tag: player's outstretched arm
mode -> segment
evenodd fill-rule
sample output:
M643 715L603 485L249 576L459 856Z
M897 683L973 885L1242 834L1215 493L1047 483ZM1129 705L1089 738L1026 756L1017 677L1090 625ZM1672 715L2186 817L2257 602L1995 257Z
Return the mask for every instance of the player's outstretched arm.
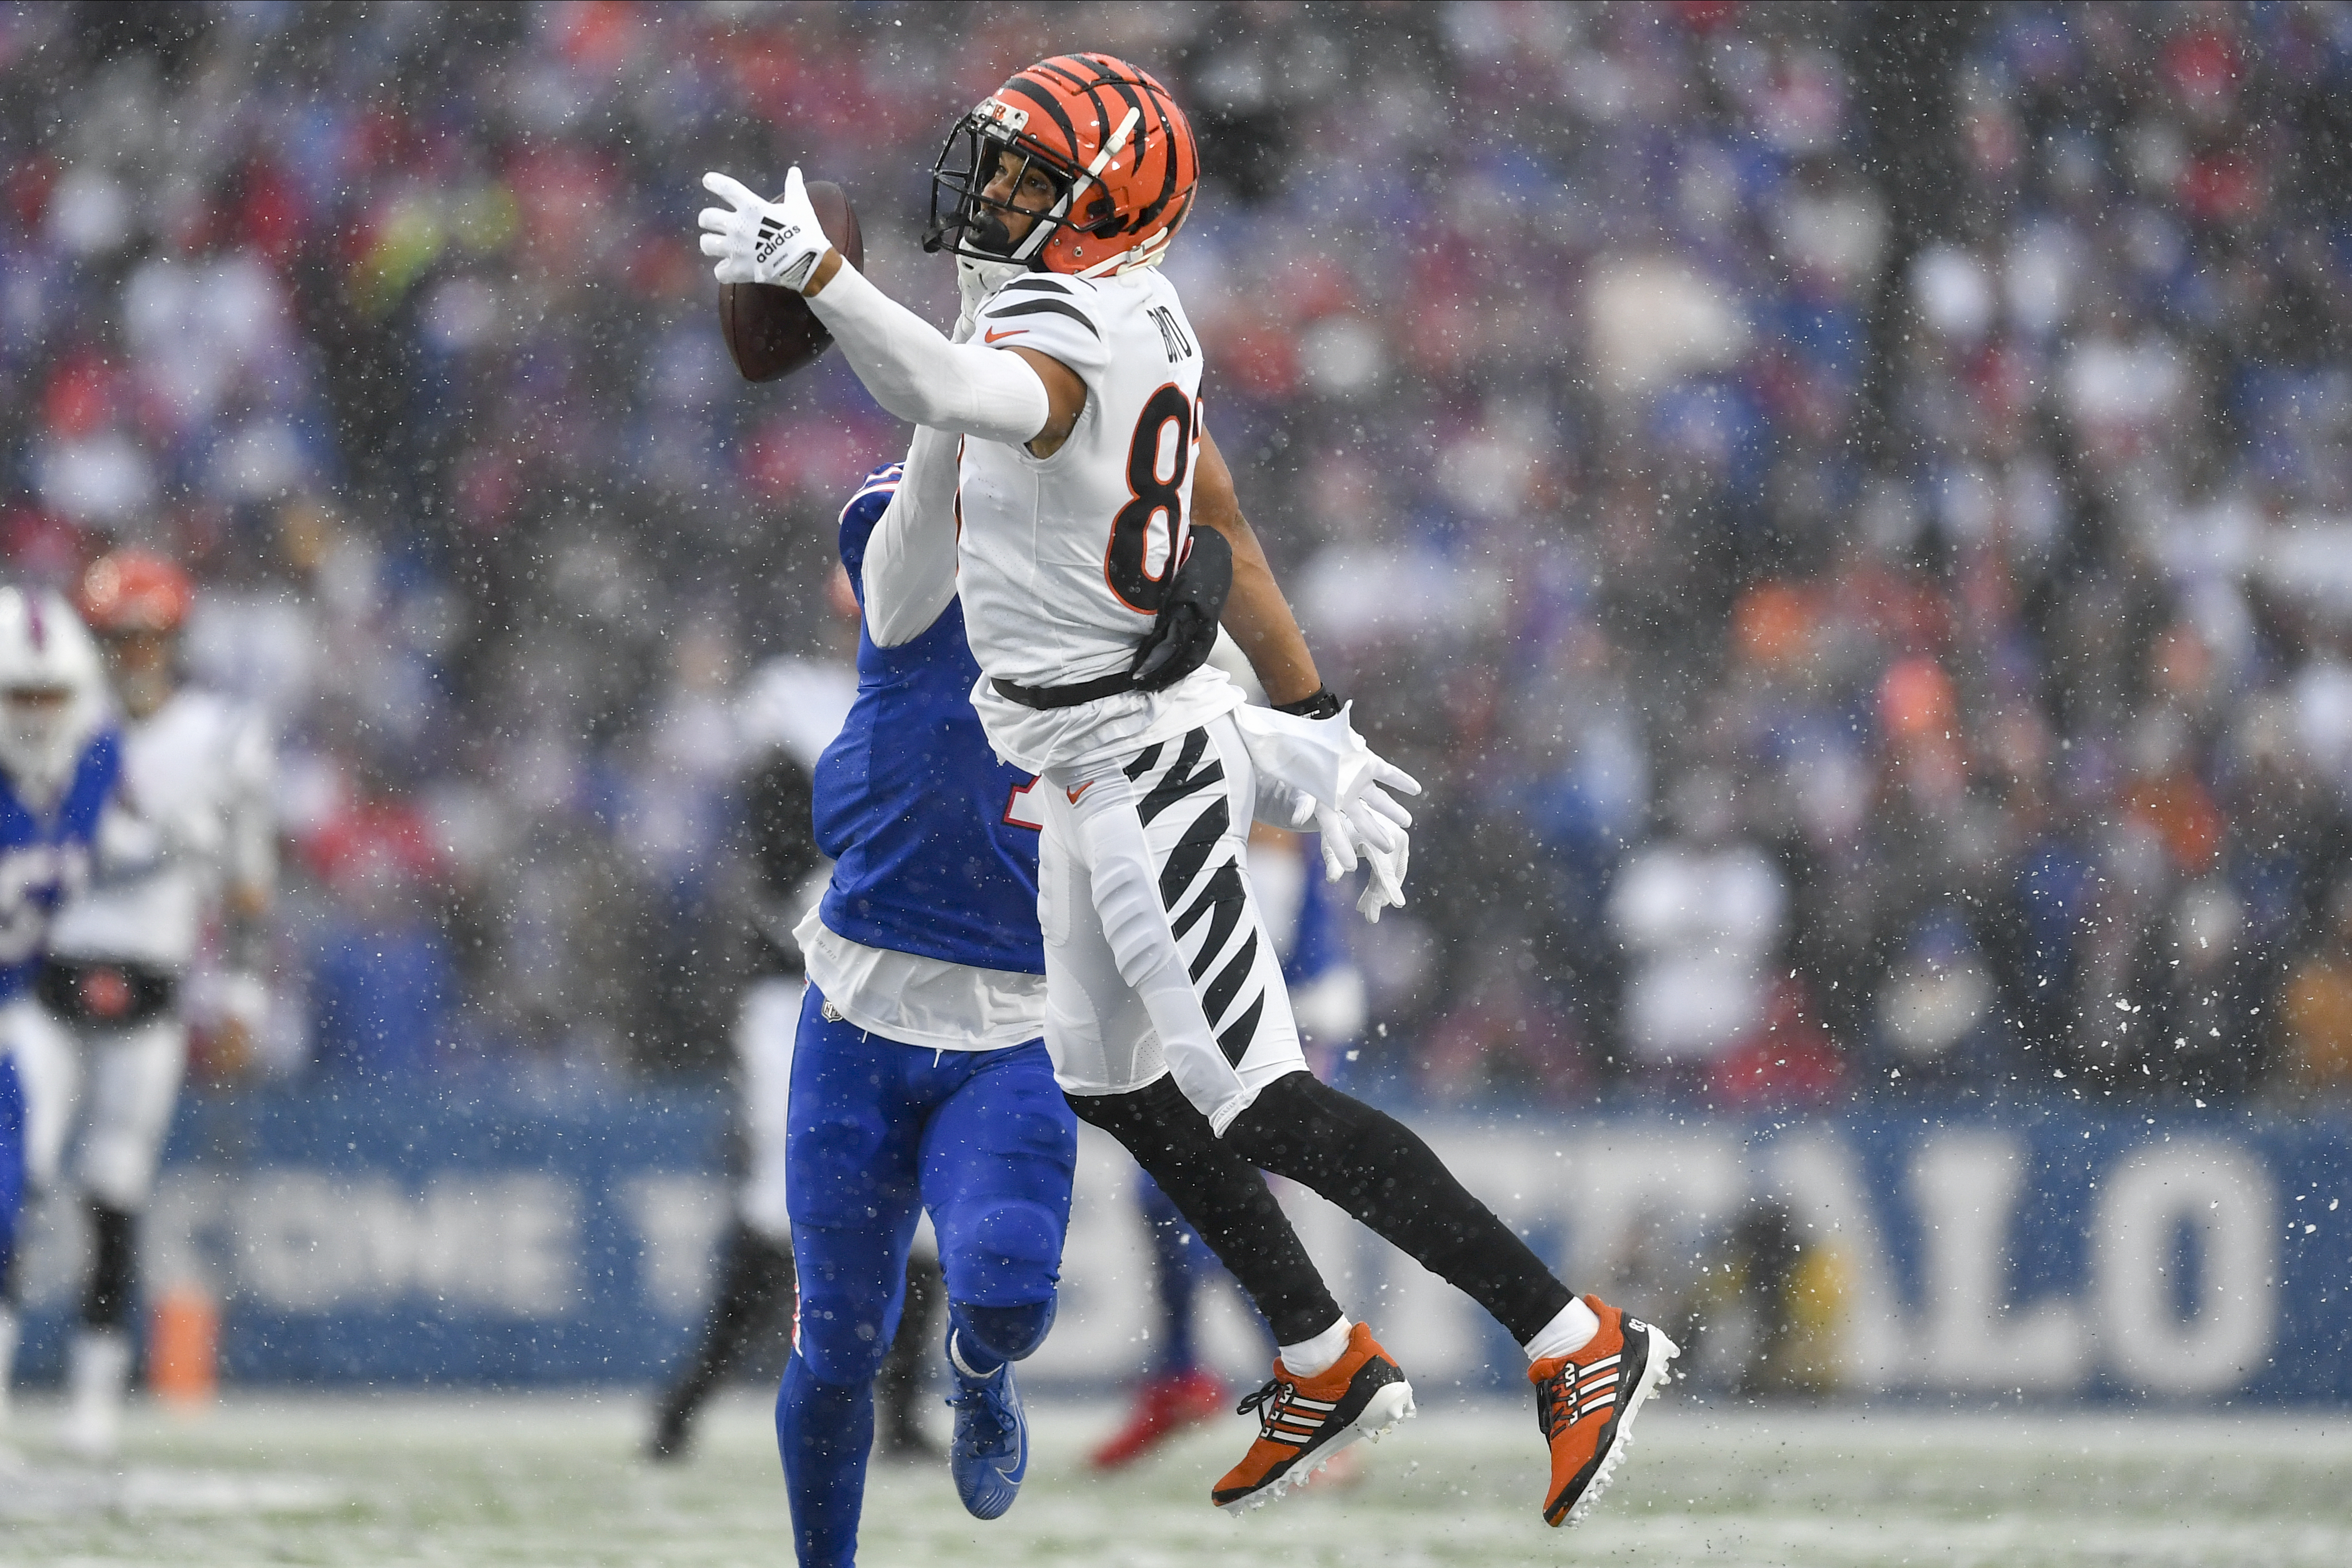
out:
M1013 445L1025 445L1047 433L1058 412L1046 384L1024 356L956 342L877 289L829 245L808 203L797 167L789 172L783 199L772 205L724 174L707 174L703 184L730 205L703 209L698 217L704 254L716 258L719 281L781 284L800 289L839 344L859 379L884 409L914 424Z
M903 645L927 631L955 595L958 552L953 514L959 437L930 426L919 425L904 464L898 487L868 539L861 570L862 597L868 637L880 648Z
M1303 634L1271 571L1264 549L1240 508L1230 471L1212 435L1203 429L1194 480L1193 522L1219 532L1233 549L1233 582L1221 621L1233 637L1276 706L1299 702L1319 692L1323 685Z

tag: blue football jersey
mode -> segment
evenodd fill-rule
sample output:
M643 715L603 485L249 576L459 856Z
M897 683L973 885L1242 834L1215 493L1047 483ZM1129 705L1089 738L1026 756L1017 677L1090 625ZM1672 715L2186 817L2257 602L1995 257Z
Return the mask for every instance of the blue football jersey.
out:
M62 901L89 882L94 840L101 812L116 789L122 763L120 734L109 727L87 743L60 801L47 814L29 809L4 771L0 771L0 1002L11 1001L27 988L37 971L51 920Z
M955 963L1042 974L1044 963L1036 908L1038 831L1025 796L1034 779L996 760L969 699L980 670L967 643L961 603L952 601L935 622L914 640L888 649L877 647L860 624L857 696L841 731L819 760L814 775L814 826L819 847L836 861L819 911L827 929L866 945ZM901 464L875 469L842 512L839 555L863 607L862 570L867 542L897 489Z

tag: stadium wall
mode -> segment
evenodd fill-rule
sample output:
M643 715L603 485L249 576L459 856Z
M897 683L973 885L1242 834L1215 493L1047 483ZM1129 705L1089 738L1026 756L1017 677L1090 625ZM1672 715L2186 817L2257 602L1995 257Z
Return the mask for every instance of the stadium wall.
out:
M1668 1323L1696 1314L1715 1326L1701 1367L1720 1386L2011 1399L2307 1402L2352 1400L2352 1121L2285 1121L2213 1110L2105 1117L2054 1106L1971 1115L1912 1112L1749 1122L1655 1117L1421 1119L1442 1155L1580 1287L1604 1289ZM244 1384L466 1385L629 1382L650 1378L697 1327L713 1247L729 1221L724 1098L687 1094L562 1112L397 1102L344 1096L215 1100L186 1110L151 1226L147 1290L197 1289L220 1303L222 1376ZM1142 1231L1128 1195L1132 1165L1088 1130L1066 1264L1063 1312L1031 1381L1077 1384L1148 1353L1152 1317ZM1315 1199L1286 1197L1350 1308L1371 1320L1423 1387L1499 1387L1519 1377L1518 1353L1468 1302ZM57 1368L80 1241L72 1205L51 1200L37 1211L26 1264L31 1378ZM1235 1378L1262 1376L1265 1347L1229 1285L1212 1292L1208 1353ZM1801 1364L1759 1382L1757 1341L1779 1308ZM1788 1241L1777 1299L1759 1295L1757 1234Z

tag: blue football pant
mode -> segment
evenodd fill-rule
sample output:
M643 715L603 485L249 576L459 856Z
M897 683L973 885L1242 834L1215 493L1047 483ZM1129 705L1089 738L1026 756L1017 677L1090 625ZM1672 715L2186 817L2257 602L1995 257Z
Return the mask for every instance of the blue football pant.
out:
M852 1563L873 1420L871 1384L896 1331L903 1302L906 1261L920 1208L930 1213L959 1341L985 1361L1017 1359L1033 1352L1049 1327L1076 1164L1076 1126L1041 1040L988 1052L943 1052L899 1044L824 1015L824 999L812 985L803 998L793 1062L786 1136L787 1189L800 1292L793 1354L780 1388L776 1421L800 1563L827 1568Z

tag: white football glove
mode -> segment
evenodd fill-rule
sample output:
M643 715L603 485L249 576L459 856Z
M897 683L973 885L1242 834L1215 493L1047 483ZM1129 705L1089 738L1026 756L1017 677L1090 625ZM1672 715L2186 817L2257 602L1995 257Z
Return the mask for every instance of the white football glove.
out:
M782 196L772 204L725 174L711 171L703 177L704 187L730 205L730 208L709 207L698 213L702 253L718 259L714 271L720 284L754 283L779 285L801 291L818 263L832 247L808 200L800 170L794 165L788 174Z
M1308 797L1313 830L1320 835L1327 880L1336 880L1357 869L1360 857L1375 853L1393 855L1407 844L1411 815L1377 785L1370 785L1356 802L1341 811Z
M1256 820L1295 831L1314 831L1318 836L1328 880L1337 880L1364 866L1370 876L1356 903L1366 920L1376 924L1383 909L1405 904L1402 889L1409 857L1410 814L1377 784L1368 786L1360 799L1343 814L1261 771L1258 775Z
M1408 795L1421 794L1419 782L1374 753L1351 727L1351 702L1330 719L1314 720L1251 705L1235 710L1233 715L1257 770L1331 807L1345 810L1375 784Z
M1421 793L1419 783L1373 752L1351 729L1349 707L1329 720L1312 720L1247 706L1234 714L1257 773L1257 819L1294 829L1318 832L1328 880L1337 880L1368 864L1370 877L1357 904L1367 920L1376 921L1382 908L1402 906L1412 814L1387 792Z
M1400 833L1393 851L1366 846L1363 852L1368 872L1367 881L1358 899L1357 908L1369 922L1377 923L1383 907L1402 907L1405 901L1402 888L1407 870L1410 849L1409 838Z

